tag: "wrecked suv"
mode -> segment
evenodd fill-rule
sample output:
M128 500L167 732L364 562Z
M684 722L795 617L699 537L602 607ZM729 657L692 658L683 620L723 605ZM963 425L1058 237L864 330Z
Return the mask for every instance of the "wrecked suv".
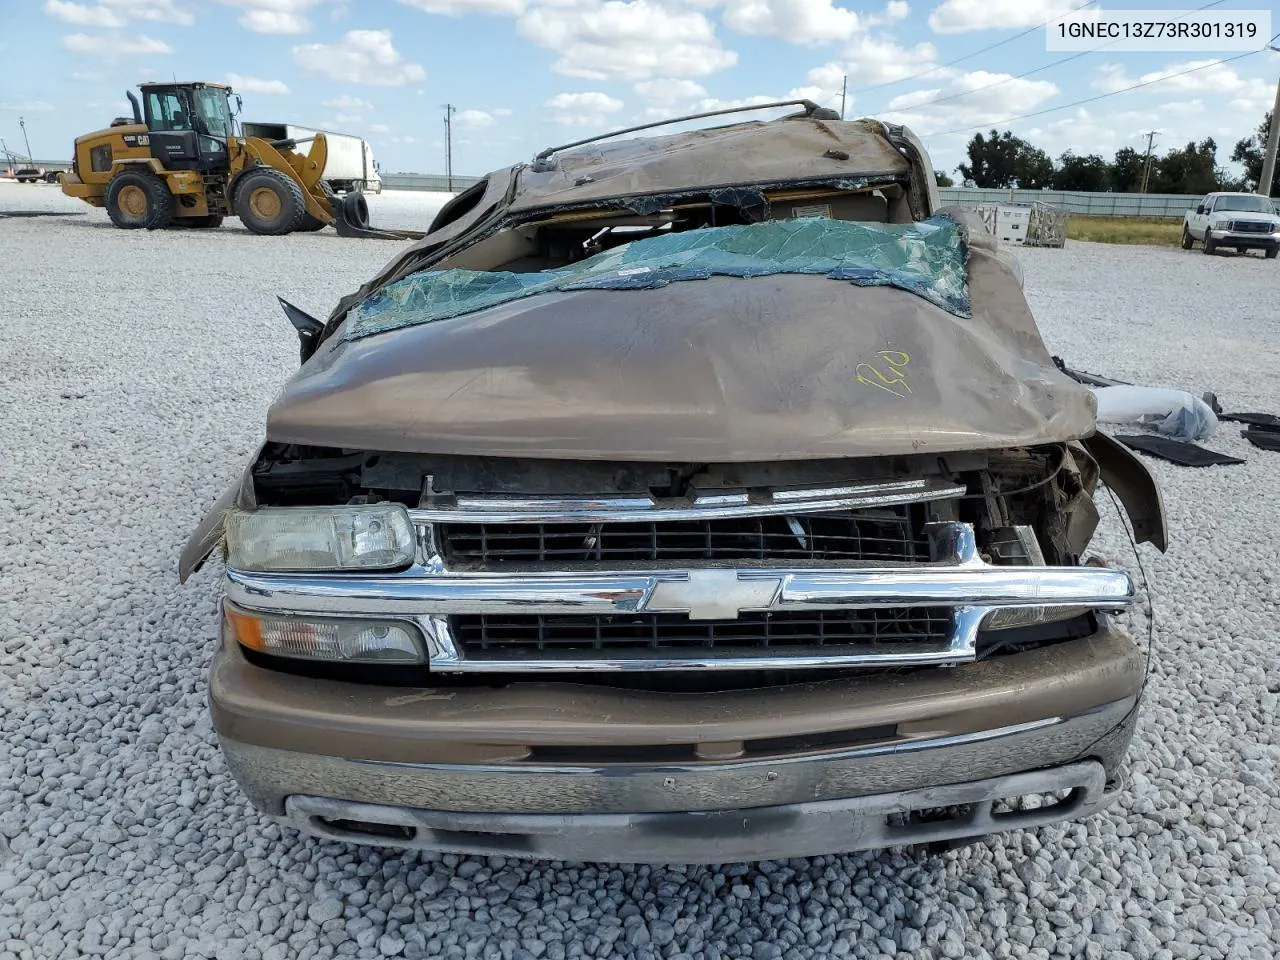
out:
M447 204L427 234L321 322L286 304L305 361L270 408L263 447L193 535L180 562L183 579L221 544L226 594L208 689L214 724L231 771L258 809L323 838L425 849L583 860L717 862L823 854L903 844L944 844L1093 813L1115 798L1143 684L1144 656L1110 616L1135 598L1129 575L1082 560L1098 520L1092 494L1106 482L1125 506L1138 539L1165 546L1160 493L1135 457L1096 429L1092 394L1054 367L1025 301L1016 271L985 233L940 208L928 156L909 130L872 121L844 122L809 103L784 119L558 149L491 175Z

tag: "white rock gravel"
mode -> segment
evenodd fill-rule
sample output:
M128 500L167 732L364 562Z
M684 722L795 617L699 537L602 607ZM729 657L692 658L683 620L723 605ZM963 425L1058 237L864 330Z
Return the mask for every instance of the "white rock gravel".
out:
M0 220L0 729L0 958L188 958L432 957L513 960L577 957L903 957L1272 958L1280 941L1280 747L1277 742L1280 455L1251 449L1228 423L1209 446L1248 458L1244 466L1193 471L1159 463L1174 541L1167 557L1142 550L1157 609L1156 658L1125 797L1112 811L1083 823L1006 835L943 857L913 859L899 852L708 868L648 868L409 855L303 839L255 816L226 772L206 716L204 688L218 585L209 573L181 589L174 573L177 550L205 507L238 472L257 441L267 403L296 363L296 339L273 301L277 293L320 315L396 252L394 242L341 240L330 232L269 240L229 226L219 231L122 232L50 187L0 184L0 210L50 208L79 216ZM1080 367L1140 382L1218 393L1228 407L1280 412L1276 265L1262 260L1074 243L1067 250L1024 251L1027 287L1051 348ZM374 200L375 219L390 226L425 221L440 199L392 193ZM1098 552L1133 566L1121 528L1110 520Z

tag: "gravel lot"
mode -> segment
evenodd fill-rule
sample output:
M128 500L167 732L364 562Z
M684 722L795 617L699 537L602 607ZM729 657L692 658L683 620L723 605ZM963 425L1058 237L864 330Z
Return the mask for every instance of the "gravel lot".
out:
M0 219L0 259L7 281L0 311L0 911L0 958L441 956L453 958L674 957L1273 957L1280 938L1280 742L1277 738L1280 455L1252 449L1228 423L1208 445L1248 459L1244 466L1193 470L1158 463L1174 540L1167 557L1142 548L1156 601L1155 666L1124 799L1108 813L1081 824L1003 836L943 857L911 858L899 852L713 868L621 867L408 855L302 839L255 816L226 772L205 713L204 671L212 646L218 579L214 570L179 588L175 556L190 529L255 447L268 401L296 365L296 338L273 301L277 293L320 316L397 251L396 242L342 240L331 232L260 239L231 224L218 231L123 232L51 187L0 183L0 211L48 209L70 216ZM1217 393L1229 408L1280 412L1276 264L1249 258L1073 243L1067 250L1025 251L1026 286L1051 348L1078 366L1129 380ZM441 198L394 193L373 200L374 221L393 227L424 224ZM1112 520L1097 544L1102 555L1134 564L1121 528Z

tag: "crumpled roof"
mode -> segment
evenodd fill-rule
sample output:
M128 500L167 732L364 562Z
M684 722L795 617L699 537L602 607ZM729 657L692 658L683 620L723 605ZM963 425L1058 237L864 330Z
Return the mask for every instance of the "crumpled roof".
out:
M643 290L715 276L760 277L783 273L819 275L864 286L891 286L911 292L960 317L970 317L964 232L952 219L937 217L919 223L887 224L813 218L720 227L650 237L619 246L565 268L529 273L459 270L419 272L388 285L355 306L348 318L343 339L354 340L381 332L469 314L515 300L550 292L582 290Z
M828 121L812 119L785 119L767 123L755 122L591 144L556 153L549 170L522 168L510 208L514 212L564 204L585 204L609 198L660 193L664 194L729 185L873 175L899 176L908 172L911 165L886 137L883 126L874 120Z

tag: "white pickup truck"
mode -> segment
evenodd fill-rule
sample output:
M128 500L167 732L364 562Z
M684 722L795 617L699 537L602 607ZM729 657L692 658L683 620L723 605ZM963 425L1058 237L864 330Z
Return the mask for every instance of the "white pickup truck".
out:
M1275 259L1280 251L1280 216L1273 201L1257 194L1220 192L1207 195L1196 207L1185 214L1182 235L1182 249L1191 249L1196 241L1201 241L1205 254L1211 254L1222 247L1230 247L1242 254L1251 249L1262 249L1267 259Z

